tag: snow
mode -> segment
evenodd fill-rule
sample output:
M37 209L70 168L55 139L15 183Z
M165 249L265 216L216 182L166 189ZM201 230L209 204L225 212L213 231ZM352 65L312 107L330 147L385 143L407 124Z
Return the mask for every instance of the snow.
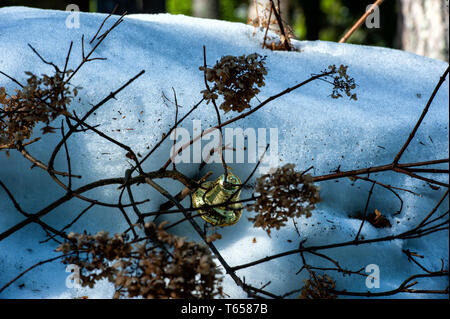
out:
M81 114L144 68L145 74L90 117L90 124L100 124L103 131L144 155L174 123L175 107L162 98L163 94L172 99L172 87L176 90L181 116L201 98L200 91L204 89L203 73L197 68L203 64L202 45L206 46L208 66L225 55L241 55L256 52L267 57L266 85L257 97L262 100L325 69L331 64L349 66L348 73L356 80L358 101L330 98L331 86L322 81L315 81L265 106L254 114L231 125L236 128L278 128L279 164L294 163L299 171L314 165L313 175L326 174L340 166L341 171L390 163L405 141L447 64L443 62L392 49L317 41L293 41L299 52L261 50L263 32L247 25L177 15L161 14L157 15L131 15L99 46L95 56L107 57L107 61L94 61L85 66L71 82L83 88L71 107ZM80 28L68 29L65 24L68 13L19 7L0 8L0 70L21 81L25 79L24 71L51 73L52 69L40 61L27 45L31 44L48 60L63 66L70 41L75 41L69 67L75 67L81 59L81 35L89 41L104 18L104 14L80 13ZM420 239L387 242L322 251L339 261L341 265L356 270L371 264L380 265L380 287L372 292L394 289L408 276L421 271L400 250L409 249L425 256L424 266L440 269L441 257L448 266L448 230ZM350 217L364 209L371 183L357 181L353 187L351 180L320 182L322 201L309 219L298 218L298 226L306 245L318 245L351 240L358 230L361 220ZM393 227L388 229L377 229L366 223L361 234L366 238L374 238L404 231L417 224L442 196L444 190L434 191L427 184L399 174L386 173L371 175L379 181L421 193L422 198L403 191L404 209L400 215L393 216L399 205L398 200L388 192L376 187L370 206L386 213ZM268 237L264 230L252 228L247 211L237 225L220 229L223 239L215 242L222 255L233 266L298 247L299 240L292 223ZM64 194L40 168L29 169L30 163L15 151L8 159L2 151L0 155L0 178L10 189L26 212L36 212ZM73 171L83 176L82 181L74 180L74 187L105 177L121 177L129 166L123 150L93 134L78 134L69 141ZM67 288L65 266L56 262L34 269L2 293L0 298L70 298L78 296L93 298L111 298L114 287L102 281L93 289ZM402 162L447 158L449 147L448 78L438 93L422 125L402 158ZM0 287L35 262L56 256L54 243L37 243L46 238L41 228L33 223L0 243ZM238 275L257 288L270 280L269 291L280 294L301 287L307 272L296 274L301 265L300 256L292 255L238 271ZM72 227L72 231L96 232L103 229L113 233L125 228L120 212L103 206L92 210ZM78 199L61 206L42 220L56 228L62 227L88 205ZM4 193L0 190L0 233L23 219ZM212 105L203 104L182 125L192 133L192 119L201 120L203 128L217 123ZM44 140L29 146L30 153L45 162L58 139L57 134L48 134ZM344 277L340 274L330 273L337 282L337 289L367 291L363 276ZM167 159L173 141L167 141L144 166L145 171L159 169ZM221 164L211 164L198 173L198 164L178 164L177 168L188 176L201 176L211 169L217 177L221 172ZM156 210L165 199L148 187L135 187L137 199L152 198L147 211ZM107 187L85 194L108 202L118 201L115 187ZM224 290L232 298L245 298L246 294L225 275ZM233 163L233 171L244 180L255 165L250 163ZM173 230L176 234L200 240L187 223ZM437 278L422 282L441 289L448 285L448 279ZM183 187L177 182L158 181L174 194ZM11 91L16 85L0 75L0 85ZM310 264L331 266L315 256L308 255ZM61 154L56 162L56 169L66 170L65 158ZM402 294L395 297L426 298L439 296ZM252 193L245 189L240 198L246 198ZM448 183L448 175L441 175L440 180ZM221 120L230 119L234 114L226 114ZM176 221L179 217L169 216L168 221ZM449 208L446 200L441 211ZM105 27L110 26L115 19L110 19ZM86 42L86 51L92 46Z

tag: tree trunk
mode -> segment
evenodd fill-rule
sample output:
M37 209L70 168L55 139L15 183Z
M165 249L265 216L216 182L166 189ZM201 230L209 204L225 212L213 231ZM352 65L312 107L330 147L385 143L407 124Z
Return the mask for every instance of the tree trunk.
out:
M129 13L162 13L166 11L165 0L97 0L97 12L109 13L113 10L116 4L118 5L117 9L115 14L119 15L124 13L126 11Z
M397 46L404 50L432 58L448 61L449 47L449 15L448 0L397 0L399 10L398 11Z
M192 0L192 14L197 17L207 18L214 19L218 19L219 17L219 0Z
M136 1L137 5L137 9L139 12L148 13L162 13L166 12L166 1L164 0L138 0Z
M249 0L250 2L248 12L248 21L255 25L258 20L260 24L262 20L268 22L270 10L270 0ZM280 0L280 7L281 17L284 23L289 25L290 21L290 9L289 11L290 4L290 0ZM272 13L270 24L271 25L270 30L278 30L278 26L275 15ZM274 0L275 5L278 6L278 0Z
M306 36L306 40L319 40L319 34L323 24L324 19L323 18L323 14L320 7L320 1L313 1L305 0L301 2L305 18Z
M89 12L89 0L79 0L81 1L77 1L76 3L80 9L80 11L85 12ZM69 1L69 4L74 3L73 1Z

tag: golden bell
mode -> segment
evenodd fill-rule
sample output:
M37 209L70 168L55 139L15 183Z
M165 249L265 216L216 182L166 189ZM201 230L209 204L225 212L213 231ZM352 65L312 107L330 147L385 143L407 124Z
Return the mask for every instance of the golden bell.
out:
M242 183L239 178L231 172L227 172L227 182L225 182L225 175L223 174L214 181L209 181L202 183L198 190L193 193L192 198L192 203L195 208L200 208L205 206L215 206L213 207L208 207L199 211L203 220L215 226L229 226L235 224L240 218L242 214L242 204L240 203L229 204L225 206L217 206L230 201L239 201L240 197L240 190L236 193Z

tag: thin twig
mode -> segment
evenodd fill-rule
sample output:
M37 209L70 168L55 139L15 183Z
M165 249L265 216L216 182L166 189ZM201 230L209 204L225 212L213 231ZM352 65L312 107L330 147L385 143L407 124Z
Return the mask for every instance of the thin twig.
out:
M372 185L369 191L369 194L366 203L362 219L359 230L358 231L355 238L355 242L357 242L362 229L366 219L367 211L369 204L373 192L374 186L377 184L374 182L372 182Z
M0 74L4 75L6 77L18 85L22 88L24 88L24 84L23 86L19 81L12 77L2 71L0 71Z
M350 37L364 22L369 15L372 14L376 7L382 4L384 0L377 0L370 8L367 12L364 13L361 17L352 27L339 41L339 43L345 43Z
M224 176L225 176L224 180L225 186L228 182L228 171L226 163L223 154L223 133L222 128L220 128L219 131L219 137L220 157L224 171ZM204 82L205 86L208 91L208 92L212 93L212 91L209 85L208 84L207 77L206 72L207 74L206 53L206 48L203 44L203 54L204 78ZM214 98L211 99L211 100L215 110L219 127L221 127L221 119L219 110L217 106L216 102Z
M28 268L22 272L17 276L2 287L0 289L0 293L1 293L13 283L19 279L27 273L35 268L40 266L54 261L68 256L72 254L65 254L45 260L39 262Z
M411 229L396 235L391 235L372 239L358 240L356 243L355 240L349 240L351 241L316 246L302 247L298 249L287 251L269 256L244 264L232 267L234 271L254 266L261 263L298 253L305 252L330 249L340 247L359 245L368 244L379 242L391 241L397 239L402 239L422 237L434 232L444 230L449 228L447 227L439 228L442 225L449 222L447 221L435 226L439 227L438 228L430 229L422 229L423 224L421 223L417 226ZM441 199L427 216L424 220L425 220L434 214L443 201L443 199ZM448 194L445 194L444 198Z
M418 278L424 278L441 277L448 276L448 271L441 271L437 272L423 274L419 274L411 276L405 280L395 289L389 291L379 292L357 292L345 291L331 290L330 292L338 295L353 296L377 297L394 295L398 293L421 293L444 294L448 294L449 291L448 288L444 290L420 290L408 289L412 286L410 282Z
M271 18L273 9L271 5L270 7L269 16L267 26L266 28L264 37L262 46L263 50L266 46L266 41L268 32L270 25Z
M174 135L176 138L176 125L178 121L178 105L176 93L174 88L172 87L173 92L174 96L175 105L176 109L175 116L174 133ZM173 147L174 153L175 151L176 139L175 137L174 139ZM176 170L176 165L174 160L173 163L173 170ZM175 156L175 154L172 155Z
M284 38L283 44L284 44L286 50L288 51L292 51L292 48L289 42L289 37L286 35L285 30L281 17L279 10L279 7L278 9L276 8L274 3L273 0L270 0L272 9L274 13L278 23L280 30L281 33Z
M89 44L93 44L92 43L96 38L99 33L103 27L103 26L108 19L115 13L117 9L119 4L117 3L116 3L113 9L110 14L107 15L103 21L95 34L90 41Z
M447 67L447 68L441 77L439 81L435 87L420 117L410 134L408 138L398 153L395 157L393 162L395 166L399 161L404 152L412 140L428 111L435 97L441 86L444 82L449 72L450 68L450 67ZM381 1L379 0L376 2Z

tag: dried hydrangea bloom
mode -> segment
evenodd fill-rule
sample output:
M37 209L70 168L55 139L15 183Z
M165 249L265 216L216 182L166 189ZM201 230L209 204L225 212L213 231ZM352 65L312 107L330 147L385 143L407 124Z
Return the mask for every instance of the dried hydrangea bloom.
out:
M130 297L157 298L212 298L222 293L220 272L208 247L195 242L187 241L183 238L167 233L164 229L165 221L157 226L153 223L146 223L144 230L149 239L133 244L128 241L126 236L122 234L117 234L111 238L106 232L100 232L95 235L69 233L69 241L59 246L57 250L70 255L62 261L67 264L76 264L80 269L80 279L83 286L93 287L96 281L106 278L116 286L115 299L123 296Z
M320 200L319 188L313 184L311 175L294 171L294 164L287 164L282 167L277 169L274 173L261 176L257 181L256 190L259 195L254 203L247 206L248 210L257 212L256 216L248 219L254 223L254 227L261 227L270 235L271 229L278 229L286 224L289 218L294 218L302 216L310 217L312 211Z
M335 282L332 278L325 274L322 276L312 271L311 270L309 279L305 280L305 284L299 297L299 299L336 299L337 295L331 292L335 289Z
M27 83L20 90L16 89L14 95L8 95L4 87L0 87L0 147L5 148L14 148L16 144L30 138L36 124L41 122L46 124L42 129L43 134L54 132L54 128L49 125L54 119L60 115L67 114L67 106L78 93L78 88L71 88L65 81L65 76L71 74L71 70L64 72L57 72L52 76L43 75L39 77L29 72L25 72L28 76Z
M202 91L203 96L208 102L221 96L224 100L220 107L226 112L231 111L241 112L251 107L249 104L252 98L260 92L259 88L265 85L264 76L268 73L264 66L264 62L265 58L256 53L248 55L243 55L239 57L231 56L224 56L211 68L200 67L205 73L206 81L214 83L214 86L209 90Z

